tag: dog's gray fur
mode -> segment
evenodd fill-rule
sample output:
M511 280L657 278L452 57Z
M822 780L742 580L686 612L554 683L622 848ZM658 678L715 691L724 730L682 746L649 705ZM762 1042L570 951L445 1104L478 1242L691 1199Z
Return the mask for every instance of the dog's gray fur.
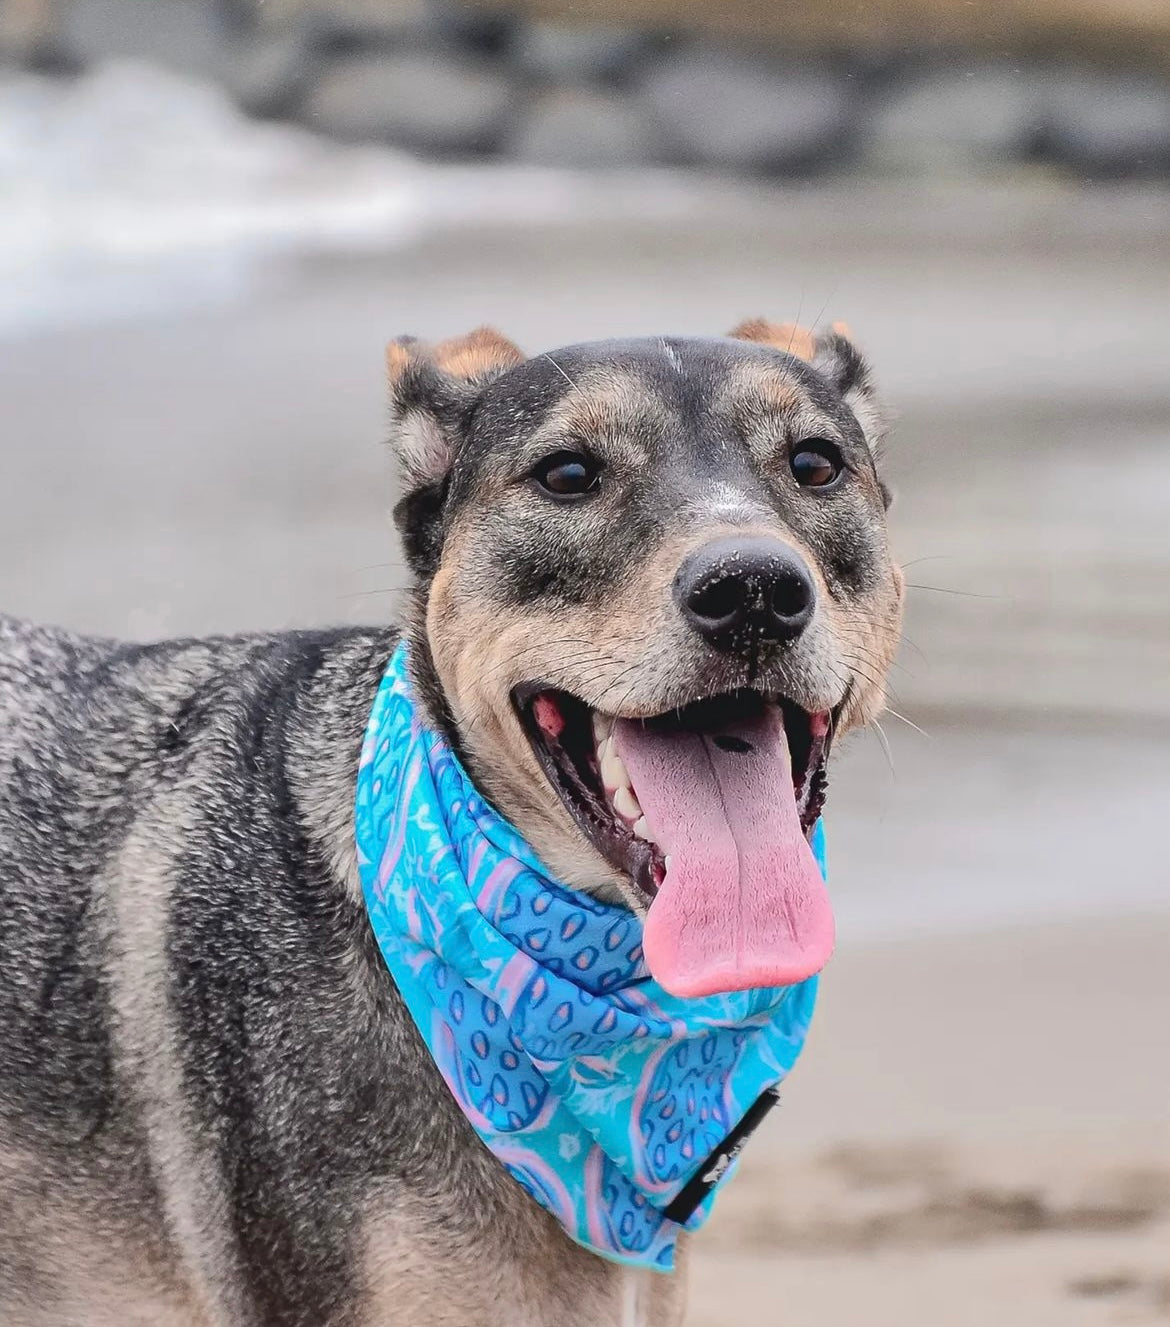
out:
M395 634L376 630L211 640L142 647L82 639L0 618L0 1321L8 1327L61 1327L65 1324L241 1327L245 1324L620 1324L626 1290L617 1271L572 1244L486 1152L443 1085L373 953L356 882L351 806L361 733ZM653 1277L660 1300L676 1287Z

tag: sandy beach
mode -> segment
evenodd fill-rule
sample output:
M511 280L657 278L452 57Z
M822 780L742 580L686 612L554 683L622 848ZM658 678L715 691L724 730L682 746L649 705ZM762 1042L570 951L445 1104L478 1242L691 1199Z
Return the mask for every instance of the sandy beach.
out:
M838 954L824 980L815 1030L777 1114L749 1149L711 1224L694 1243L691 1327L724 1327L753 1322L784 1327L901 1327L905 1324L1024 1327L1165 1323L1170 1317L1170 1075L1161 1012L1170 1006L1170 915L1117 923L1089 923L871 946Z
M27 274L0 319L0 607L33 618L133 637L383 619L393 614L403 574L387 525L393 494L382 449L381 347L391 334L450 335L489 320L533 350L596 336L665 331L718 334L746 315L847 318L872 356L900 417L889 451L895 545L914 585L893 700L899 714L843 752L828 800L831 879L841 938L804 1057L693 1252L691 1327L1082 1327L1170 1323L1170 880L1163 829L1170 800L1170 677L1166 615L1170 514L1170 210L1164 193L982 190L764 190L672 185L634 217L628 186L575 220L583 195L562 181L544 196L548 224L518 225L515 193L502 223L477 225L473 213L492 193L481 178L444 195L411 175L417 225L384 249L260 259L216 251L88 263L74 254Z

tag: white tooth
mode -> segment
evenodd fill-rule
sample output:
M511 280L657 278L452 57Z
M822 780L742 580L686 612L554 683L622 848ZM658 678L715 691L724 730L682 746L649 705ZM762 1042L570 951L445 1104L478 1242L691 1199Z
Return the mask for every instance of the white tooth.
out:
M645 816L641 816L632 827L632 833L636 836L648 841L653 841Z
M615 809L623 818L632 823L636 822L642 816L641 807L629 786L623 786L618 789L613 798L613 804Z
M595 742L599 745L612 734L615 721L614 717L602 714L594 710L592 720Z
M665 872L670 873L672 857L668 854L663 856Z
M612 750L612 743L602 758L600 764L602 779L605 786L608 790L615 790L628 789L630 785L630 779L621 758Z

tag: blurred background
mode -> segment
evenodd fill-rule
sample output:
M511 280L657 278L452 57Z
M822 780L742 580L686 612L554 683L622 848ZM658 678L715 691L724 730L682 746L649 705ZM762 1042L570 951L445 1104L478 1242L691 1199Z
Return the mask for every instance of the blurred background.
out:
M395 497L383 448L382 346L391 335L449 336L488 321L531 351L615 333L721 334L745 316L852 325L898 416L886 457L895 545L910 583L906 646L893 676L892 713L840 755L828 823L841 938L811 1042L784 1100L695 1249L691 1327L1143 1324L1170 1322L1170 869L1164 836L1170 779L1170 7L1165 0L849 0L529 0L0 0L0 608L23 616L132 637L389 619L403 577L387 514Z

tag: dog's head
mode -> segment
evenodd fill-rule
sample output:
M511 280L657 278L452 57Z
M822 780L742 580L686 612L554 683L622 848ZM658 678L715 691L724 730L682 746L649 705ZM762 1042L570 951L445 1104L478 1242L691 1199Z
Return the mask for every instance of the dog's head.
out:
M646 910L645 953L653 976L678 995L794 982L820 969L833 947L832 916L808 843L824 797L826 757L834 735L876 716L901 627L902 579L885 539L888 496L874 466L880 421L865 363L842 329L820 336L759 321L745 324L726 339L642 339L578 345L530 358L487 328L432 348L404 339L388 348L393 427L404 489L395 512L415 581L410 633L415 681L434 721L447 733L479 786L563 882Z

